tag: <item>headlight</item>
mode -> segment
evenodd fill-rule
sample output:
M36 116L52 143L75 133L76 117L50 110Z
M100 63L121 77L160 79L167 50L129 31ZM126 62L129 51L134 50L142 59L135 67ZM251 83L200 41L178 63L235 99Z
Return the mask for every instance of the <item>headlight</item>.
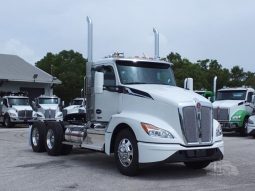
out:
M17 117L17 114L15 113L9 113L10 117Z
M165 130L154 126L150 124L145 123L141 123L141 125L144 130L149 136L154 137L165 138L169 138L173 139L174 137L171 133Z
M220 124L219 124L216 130L216 135L217 137L222 135L222 129Z
M63 115L64 114L60 113L56 116L58 117L62 117Z
M236 115L232 117L232 120L240 120L241 118L241 116L240 115Z
M248 119L248 123L250 124L254 124L254 121L250 119Z

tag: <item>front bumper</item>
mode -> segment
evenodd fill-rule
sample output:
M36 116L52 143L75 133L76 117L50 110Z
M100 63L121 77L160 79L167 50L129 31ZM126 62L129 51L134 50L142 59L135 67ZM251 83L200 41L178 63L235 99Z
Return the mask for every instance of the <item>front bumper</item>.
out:
M10 121L13 123L17 123L21 124L32 123L38 120L36 119L38 118L24 118L14 117L10 117Z
M222 130L227 132L228 131L235 131L240 129L239 125L238 124L238 123L229 122L223 121L219 121L220 125L221 123Z
M212 161L210 162L215 161L221 160L223 159L224 151L224 145L223 141L219 141L210 146L186 147L183 146L178 144L162 144L148 143L138 142L139 158L139 163L145 163L164 162L168 163L172 162L180 162L205 161L203 160Z

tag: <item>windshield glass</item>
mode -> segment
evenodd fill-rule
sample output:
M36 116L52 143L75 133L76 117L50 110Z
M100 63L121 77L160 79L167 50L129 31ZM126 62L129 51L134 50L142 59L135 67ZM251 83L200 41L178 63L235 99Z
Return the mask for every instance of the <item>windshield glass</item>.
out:
M174 86L176 85L173 73L171 68L169 64L160 63L152 62L148 62L140 61L136 62L130 61L119 61L117 60L116 62L119 75L121 83L124 84L155 84L170 85Z
M39 104L58 104L58 98L39 98L38 101L39 99Z
M246 92L248 91L244 90L234 90L232 91L218 91L217 94L217 100L245 100L246 98Z
M8 101L10 106L17 105L29 105L29 99L27 98L8 98Z
M72 105L82 105L83 100L73 100Z

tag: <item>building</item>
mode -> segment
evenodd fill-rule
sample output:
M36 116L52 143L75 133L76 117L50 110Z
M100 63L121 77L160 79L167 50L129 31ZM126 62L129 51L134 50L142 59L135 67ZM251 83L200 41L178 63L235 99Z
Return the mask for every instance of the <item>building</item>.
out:
M9 92L27 92L30 99L32 100L37 97L43 94L46 95L53 95L53 88L52 88L54 84L60 84L60 81L49 74L38 68L30 64L21 58L15 55L0 54L0 93Z

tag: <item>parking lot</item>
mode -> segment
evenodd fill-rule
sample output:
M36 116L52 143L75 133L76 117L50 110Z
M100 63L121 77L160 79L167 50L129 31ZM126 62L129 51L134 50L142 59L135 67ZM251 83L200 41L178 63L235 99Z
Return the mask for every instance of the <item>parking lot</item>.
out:
M234 134L229 134L224 136L225 146L225 157L223 161L213 163L204 170L191 170L186 168L181 164L169 164L142 169L138 177L127 177L120 174L115 167L114 156L109 157L102 153L98 153L87 150L74 150L70 155L66 156L51 157L44 153L33 153L31 149L28 145L28 128L24 127L19 127L8 129L0 127L0 191L11 190L61 190L65 191L72 190L244 190L255 190L255 154L254 150L255 146L255 139L248 137L240 137Z

